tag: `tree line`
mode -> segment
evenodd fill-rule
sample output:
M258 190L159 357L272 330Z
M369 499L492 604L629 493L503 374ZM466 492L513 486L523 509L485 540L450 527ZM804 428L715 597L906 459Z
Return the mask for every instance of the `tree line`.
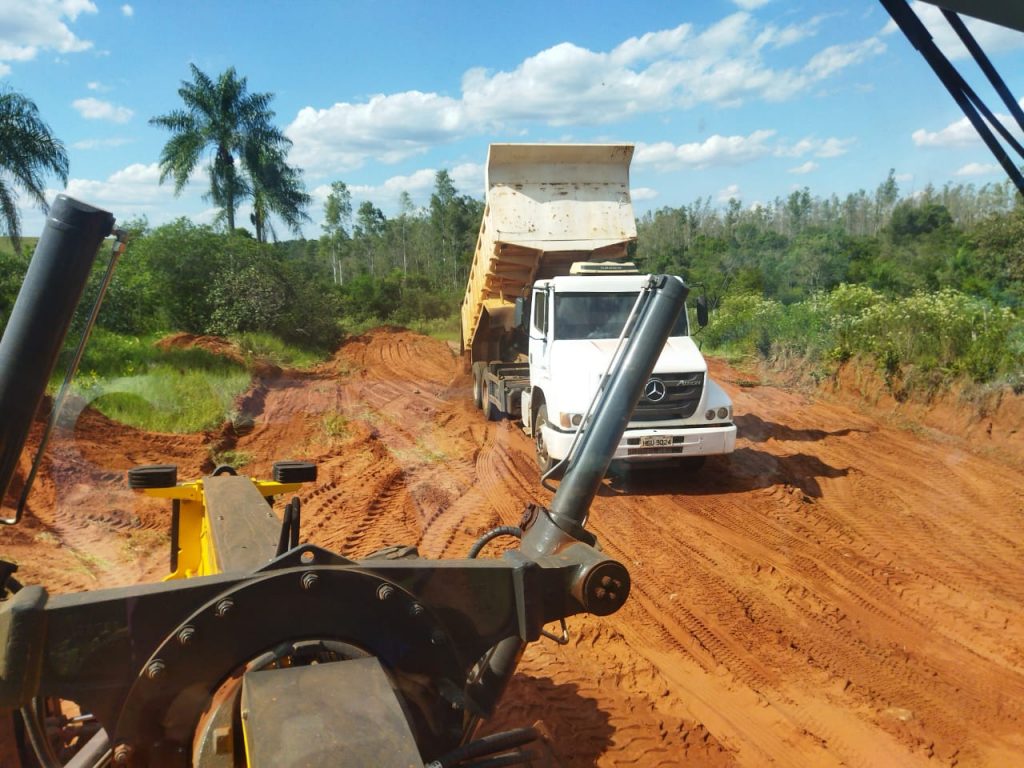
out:
M844 198L813 196L806 187L767 204L746 208L734 199L722 208L712 206L708 197L677 208L664 207L647 213L639 219L637 257L649 270L679 273L691 282L704 285L714 297L753 292L789 304L843 284L862 284L893 295L952 288L1018 309L1024 298L1024 207L1009 181L1003 184L928 186L916 194L901 195L892 171L871 195L862 190Z
M326 201L320 238L279 241L272 222L279 221L296 236L310 220L311 199L302 186L300 172L287 163L290 141L273 125L272 94L252 92L233 68L213 78L194 66L178 91L182 106L149 122L171 132L160 158L161 181L172 181L178 193L202 164L210 182L206 197L222 213L211 227L181 220L153 228L143 221L129 223L134 235L100 321L111 330L135 334L169 330L217 333L258 330L319 346L334 344L346 328L375 319L398 323L456 315L464 288L483 211L483 201L459 192L446 169L437 172L429 204L417 208L407 192L401 194L397 214L389 218L369 199L355 207L346 183L335 180ZM680 274L722 304L732 296L759 296L786 306L852 283L894 297L949 288L1019 312L1024 294L1024 207L1010 184L928 186L912 194L902 194L893 171L872 191L859 190L844 197L814 195L807 187L751 207L734 199L719 207L705 196L683 206L658 208L640 216L634 256L645 270ZM18 252L17 190L23 190L40 207L46 174L67 181L68 158L28 97L7 90L0 95L0 221L14 241L15 253L0 257L0 311L6 316L25 264ZM244 200L251 203L250 229L235 216Z

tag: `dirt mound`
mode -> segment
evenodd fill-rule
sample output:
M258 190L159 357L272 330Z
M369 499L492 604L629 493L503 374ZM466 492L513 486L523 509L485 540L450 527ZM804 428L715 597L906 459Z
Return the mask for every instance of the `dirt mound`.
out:
M895 398L878 371L862 366L844 365L830 386L845 402L861 403L897 425L927 429L969 446L973 450L990 456L1024 470L1024 396L1004 386L957 386L925 400Z
M590 526L609 553L629 566L635 587L624 609L608 619L571 618L568 646L542 641L529 647L490 730L544 721L566 766L959 765L999 766L1019 763L1024 752L1024 572L1024 478L1006 467L1019 433L971 426L965 440L925 429L899 429L881 401L867 409L844 385L824 398L773 386L752 386L749 377L712 360L712 373L734 397L740 434L736 454L710 459L699 475L639 471L609 478L593 506ZM480 533L497 524L515 524L526 502L550 503L550 495L539 485L530 440L512 422L487 422L471 402L471 382L446 344L399 329L379 329L347 342L332 360L312 370L263 379L239 404L252 422L246 433L233 435L232 450L249 459L244 472L265 476L276 459L303 458L318 462L320 480L303 494L303 538L356 558L387 544L414 544L428 557L462 557ZM206 436L149 435L122 427L86 410L60 439L25 527L0 531L0 551L19 560L22 580L64 591L159 577L166 564L166 509L146 505L123 489L122 470L138 462L175 461L183 478L198 473L220 433ZM1008 426L1020 405L1002 401L992 415ZM936 421L962 419L952 403L932 410ZM498 541L484 554L498 556Z
M178 349L201 348L211 353L231 360L251 370L258 376L265 378L271 378L280 374L282 369L270 361L262 358L249 356L235 343L223 337L211 335L200 335L182 332L178 332L164 337L156 342L156 346L162 349Z

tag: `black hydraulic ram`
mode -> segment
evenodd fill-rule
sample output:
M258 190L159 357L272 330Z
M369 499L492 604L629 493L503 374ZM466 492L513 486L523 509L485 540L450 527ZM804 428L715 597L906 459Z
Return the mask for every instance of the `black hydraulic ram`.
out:
M605 475L638 401L683 306L689 290L678 276L654 275L642 291L632 325L625 330L626 341L593 410L594 416L582 434L575 456L554 496L550 510L540 509L524 529L519 554L538 563L564 557L582 560L571 588L572 595L590 613L605 615L618 609L625 600L629 589L629 575L621 564L603 557L590 546L597 540L585 530L590 505ZM515 669L525 646L519 637L509 637L495 646L483 670L474 696L486 711L500 698Z
M94 262L100 242L113 231L114 215L60 194L53 204L0 343L0 499L6 493L19 459L34 415L39 405ZM0 522L10 524L18 522L18 515Z

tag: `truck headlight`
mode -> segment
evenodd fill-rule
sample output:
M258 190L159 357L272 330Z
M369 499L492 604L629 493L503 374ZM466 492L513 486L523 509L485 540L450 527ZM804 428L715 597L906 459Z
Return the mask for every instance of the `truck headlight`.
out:
M730 409L726 407L720 407L717 411L717 415L720 420L725 420L729 417L730 413Z
M715 409L710 409L706 411L705 416L706 420L710 421L714 420L715 416Z
M567 429L573 427L578 427L582 421L582 414L576 413L559 413L559 423L562 428Z

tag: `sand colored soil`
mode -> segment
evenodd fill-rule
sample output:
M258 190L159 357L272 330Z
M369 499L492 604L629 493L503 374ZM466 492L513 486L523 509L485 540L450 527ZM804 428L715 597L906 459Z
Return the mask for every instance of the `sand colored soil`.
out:
M991 412L993 427L948 402L946 412L909 413L879 396L866 408L851 381L820 397L754 382L715 361L711 372L734 397L740 436L733 456L711 458L699 474L659 471L617 474L608 479L593 507L590 526L606 550L629 566L635 584L628 604L612 618L570 618L567 647L543 640L528 649L491 729L543 721L565 766L1002 766L1024 764L1024 486L1019 459L1020 433L1004 427L998 409L1020 419L1020 400L1001 400ZM205 436L140 434L85 409L59 438L32 500L30 519L20 528L0 530L0 555L19 562L21 580L62 592L159 578L166 567L168 510L125 491L123 471L134 464L176 462L181 479L209 470L211 446L249 456L246 474L267 475L274 459L305 458L318 462L320 481L303 494L303 538L355 558L388 544L414 544L428 557L462 557L479 534L497 524L516 524L526 503L551 501L538 481L530 439L512 422L487 422L471 401L471 381L447 345L409 332L384 328L346 343L331 361L310 372L285 371L260 379L239 405L254 421L244 435L227 428ZM501 552L497 541L484 556Z

